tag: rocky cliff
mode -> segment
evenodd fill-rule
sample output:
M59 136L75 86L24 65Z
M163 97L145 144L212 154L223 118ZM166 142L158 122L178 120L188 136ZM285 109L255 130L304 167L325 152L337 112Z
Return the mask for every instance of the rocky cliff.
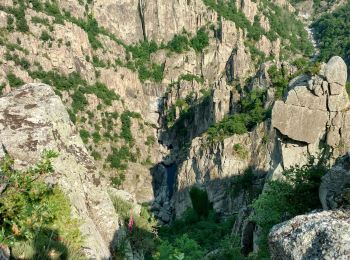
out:
M292 166L305 164L309 157L320 153L322 144L332 149L331 163L349 149L349 99L346 91L347 67L339 56L306 72L300 61L313 52L303 24L296 17L295 8L287 1L212 1L206 0L161 2L157 1L130 0L118 2L108 0L56 1L17 1L7 0L0 3L0 85L3 96L0 106L0 141L15 159L18 167L36 163L43 149L57 150L61 155L54 161L55 179L71 201L73 213L84 220L80 231L87 237L84 254L96 258L109 257L109 249L121 224L106 191L112 187L125 190L140 203L148 203L161 224L170 225L193 205L189 193L194 186L206 191L213 208L220 217L238 216L232 232L242 236L242 245L252 244L251 235L258 236L258 228L253 228L248 217L253 214L250 205L266 186L265 181L282 178L282 172Z
M52 150L58 152L60 156L53 161L54 172L48 181L52 183L58 183L70 200L72 207L72 213L82 221L80 228L82 234L85 238L84 249L84 254L90 258L102 259L110 257L109 248L120 225L112 203L97 170L92 158L86 149L75 127L71 122L64 106L60 99L47 84L28 84L0 98L0 139L4 149L15 159L15 167L20 168L35 164L44 150Z

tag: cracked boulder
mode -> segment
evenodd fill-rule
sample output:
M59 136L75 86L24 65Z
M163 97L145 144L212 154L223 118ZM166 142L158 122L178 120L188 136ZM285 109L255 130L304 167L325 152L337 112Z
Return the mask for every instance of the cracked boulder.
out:
M328 144L336 149L343 148L338 154L343 154L346 149L350 148L350 143L346 141L349 134L350 127L345 119L349 116L349 109L350 107L349 98L345 88L347 76L347 68L345 63L341 58L336 56L330 59L327 64L322 64L319 74L311 77L304 75L292 80L289 86L289 92L283 101L276 101L272 111L272 124L274 128L278 129L280 133L293 141L300 142L306 145L314 144L318 144L321 139L326 136ZM337 120L340 118L345 120Z
M90 259L108 259L110 255L109 247L118 228L118 218L108 194L101 181L92 159L86 149L61 100L54 92L50 86L43 84L28 84L0 98L0 141L7 151L15 160L15 167L20 168L37 163L44 150L53 150L59 153L59 157L53 160L54 173L52 177L60 186L71 202L73 215L81 220L80 230L85 239L84 243L83 252Z

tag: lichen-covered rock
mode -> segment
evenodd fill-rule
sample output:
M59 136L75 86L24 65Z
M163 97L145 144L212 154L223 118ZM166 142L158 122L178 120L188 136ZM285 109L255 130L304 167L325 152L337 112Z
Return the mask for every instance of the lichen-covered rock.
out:
M61 100L48 85L40 84L28 84L0 98L0 141L4 146L9 154L15 159L15 166L20 168L35 164L39 160L42 153L45 149L57 151L60 156L53 161L54 172L53 176L70 200L72 207L72 213L82 221L80 229L85 241L83 252L90 258L102 259L110 257L109 247L119 226L117 217L112 203L95 167L93 160L86 149Z
M344 260L349 259L350 253L350 211L326 211L298 216L290 220L277 225L273 227L269 235L269 246L272 259L285 260L323 259L339 259Z

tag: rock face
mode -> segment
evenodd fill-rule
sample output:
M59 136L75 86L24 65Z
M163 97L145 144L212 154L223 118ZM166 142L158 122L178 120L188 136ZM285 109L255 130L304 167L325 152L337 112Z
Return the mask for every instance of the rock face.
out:
M338 160L336 164L328 171L326 175L322 177L322 182L320 186L319 193L320 200L322 204L323 209L327 210L330 209L335 209L341 207L347 206L350 201L350 160L349 153Z
M319 73L313 76L302 75L292 80L288 87L289 90L284 101L276 101L272 111L272 126L278 130L281 134L281 147L284 167L289 167L298 164L303 164L309 155L316 155L319 151L318 146L321 141L326 142L333 150L333 154L335 158L344 154L350 147L349 136L350 132L349 121L345 120L350 116L349 108L350 108L349 98L345 88L347 76L347 68L345 62L339 57L334 57L326 64L322 64Z
M118 218L108 194L104 188L92 159L88 153L67 112L60 99L48 85L40 84L28 84L0 98L0 141L12 157L16 159L15 163L16 167L23 167L34 164L38 161L44 149L49 149L59 152L59 157L53 161L54 171L54 177L62 189L69 198L72 206L72 211L75 216L82 220L82 224L80 228L82 234L85 238L84 253L90 258L102 259L110 257L109 247L119 227Z
M298 216L286 222L277 225L273 227L269 235L269 245L272 259L285 260L320 259L339 259L344 260L349 258L350 252L350 211L326 211Z

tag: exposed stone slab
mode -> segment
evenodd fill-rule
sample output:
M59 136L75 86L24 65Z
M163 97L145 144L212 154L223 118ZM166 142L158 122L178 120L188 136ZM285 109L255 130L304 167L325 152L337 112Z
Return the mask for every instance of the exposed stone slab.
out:
M283 134L294 140L309 143L309 144L314 143L318 140L324 129L326 125L328 119L327 112L319 110L312 110L308 108L292 105L288 105L281 101L276 101L274 107L272 111L272 125L276 128Z

